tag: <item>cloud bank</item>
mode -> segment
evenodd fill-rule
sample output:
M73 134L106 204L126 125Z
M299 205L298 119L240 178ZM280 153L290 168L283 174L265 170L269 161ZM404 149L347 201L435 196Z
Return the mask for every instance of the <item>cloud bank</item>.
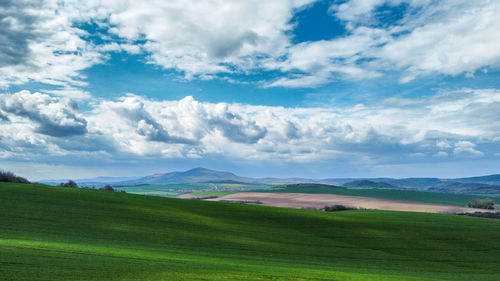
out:
M375 104L346 107L304 108L292 108L236 104L199 102L188 96L178 101L154 100L132 94L113 100L102 100L91 105L90 109L81 111L73 100L41 93L25 91L0 95L0 145L3 149L3 158L18 159L67 155L75 157L92 156L114 159L134 159L142 157L157 159L180 159L218 156L227 156L233 159L249 159L292 162L309 162L340 159L351 161L371 161L375 163L387 161L400 161L401 157L415 155L445 158L490 157L497 152L487 148L500 142L499 126L500 117L494 110L500 106L500 90L465 90L443 93L428 98L408 99L391 98Z

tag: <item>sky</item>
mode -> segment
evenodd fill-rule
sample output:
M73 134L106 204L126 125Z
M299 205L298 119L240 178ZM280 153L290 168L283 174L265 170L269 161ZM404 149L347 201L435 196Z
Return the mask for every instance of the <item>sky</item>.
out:
M181 0L109 0L105 1L47 0L38 1L0 0L0 168L14 172L31 180L81 178L101 176L138 176L200 167L230 171L243 176L264 177L460 177L500 173L500 1L476 0L345 0L341 1L311 0L201 0L197 1Z

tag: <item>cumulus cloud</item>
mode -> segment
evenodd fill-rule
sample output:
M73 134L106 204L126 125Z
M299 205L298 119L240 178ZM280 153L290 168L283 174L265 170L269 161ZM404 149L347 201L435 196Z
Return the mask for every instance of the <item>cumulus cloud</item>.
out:
M451 146L448 141L444 140L439 140L436 142L436 146L441 149L447 149L451 148Z
M447 157L448 155L448 153L444 151L440 151L438 152L433 156L438 157Z
M365 1L361 0L352 0L339 4L334 4L329 8L332 15L344 21L348 31L346 35L328 40L306 42L289 47L285 60L272 62L267 66L279 69L286 73L291 70L300 71L298 75L294 73L266 84L270 86L297 87L313 87L341 79L364 79L378 77L387 71L401 70L400 82L405 83L422 76L440 74L455 76L462 74L473 75L476 71L491 68L497 69L500 65L500 40L498 36L493 36L500 28L500 20L497 16L500 12L500 3L493 1L456 1L400 0L396 1L376 0ZM402 18L393 22L380 21L379 15L390 12L386 7L402 9L403 14Z
M454 91L424 98L408 99L402 105L389 107L380 103L349 107L289 108L273 106L256 106L241 104L200 102L189 96L177 101L155 100L130 94L115 100L101 100L89 105L90 110L80 111L74 102L61 97L25 91L0 95L0 143L4 157L24 157L42 152L47 155L70 155L84 157L99 155L108 159L132 159L139 157L158 159L196 158L217 155L238 159L275 160L290 162L307 162L324 160L345 159L349 161L390 161L405 155L428 157L454 155L460 157L480 157L489 155L481 150L482 145L491 145L500 141L497 125L500 121L500 116L495 112L500 105L500 91L491 89Z
M74 27L74 19L61 8L66 7L64 3L53 1L2 1L0 5L0 22L2 46L0 48L0 87L6 87L13 84L20 84L33 81L60 86L80 86L85 83L80 71L102 61L102 54L93 49L90 43L83 39L84 31Z
M109 110L113 112L116 120L124 121L119 125L113 124L123 131L132 128L139 135L150 141L193 145L198 144L206 137L215 137L219 134L231 142L252 144L264 137L266 133L266 129L257 125L252 119L244 118L237 113L228 109L228 105L223 103L219 104L203 104L189 96L177 102L156 102L137 96L130 95L116 102L105 102L99 106L99 115L108 114ZM109 127L105 130L117 130Z
M168 69L175 69L185 74L189 78L194 76L203 77L207 75L219 73L230 73L236 71L245 71L255 67L259 62L258 56L275 57L282 55L289 42L289 36L285 35L294 27L289 22L293 15L294 10L303 7L313 1L307 0L247 1L200 1L194 2L181 0L171 1L109 1L103 6L111 11L109 19L110 32L122 38L132 41L143 40L142 49L150 54L149 61Z
M21 12L22 6L20 2L17 2L8 0L0 2L0 30L3 30L0 34L0 42L3 42L0 46L0 67L19 64L25 62L28 52L28 40L32 38L32 24L35 20L34 16L25 15Z
M78 111L78 107L76 103L70 100L61 101L48 95L39 93L31 93L28 91L22 91L14 94L4 94L0 96L0 110L3 116L8 117L9 120L20 119L24 119L32 123L36 124L34 128L36 132L55 137L62 137L85 134L87 131L86 127L87 123L85 119Z
M484 155L484 153L480 151L475 149L476 146L477 145L469 141L460 141L455 144L455 149L454 147L453 153L458 156L475 157L480 157Z

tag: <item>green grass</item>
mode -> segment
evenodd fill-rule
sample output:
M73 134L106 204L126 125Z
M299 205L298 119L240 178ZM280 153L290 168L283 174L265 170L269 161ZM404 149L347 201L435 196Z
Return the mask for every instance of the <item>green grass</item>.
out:
M206 189L206 186L193 184L149 184L145 185L129 186L121 187L117 187L116 190L124 190L129 193L145 195L164 196L174 196L183 192L193 190L199 190Z
M261 280L448 280L496 280L500 274L498 263L500 256L500 220L437 214L379 211L345 211L332 213L261 206L146 196L103 191L31 185L1 183L0 188L0 279L7 280Z
M139 194L143 195L166 196L174 196L182 193L189 192L204 192L209 190L214 191L218 189L221 191L242 190L255 189L260 189L269 187L271 186L260 184L244 184L222 183L195 183L191 184L152 184L132 186L116 187L117 190L124 190L128 193Z
M482 198L483 196L456 194L416 191L387 189L348 189L340 188L318 187L307 187L303 188L276 188L259 191L260 192L287 193L303 193L326 194L333 194L355 196L359 196L385 199L410 201L427 203L440 204L459 206L465 206L473 199L478 198ZM496 201L497 204L500 203L500 198L491 197Z

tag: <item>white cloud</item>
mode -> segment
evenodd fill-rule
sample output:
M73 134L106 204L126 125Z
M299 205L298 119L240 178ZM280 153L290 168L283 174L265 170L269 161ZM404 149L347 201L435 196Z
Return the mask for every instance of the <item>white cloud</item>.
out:
M394 39L379 50L375 51L376 56L389 61L394 66L404 71L401 81L405 82L413 79L418 76L434 74L444 74L454 76L465 73L473 74L476 70L486 67L497 68L500 64L500 36L494 36L500 28L500 20L497 16L500 12L500 3L495 1L442 1L435 5L427 5L421 16L410 20L401 29L410 33ZM401 32L397 27L395 31Z
M447 149L451 148L451 146L448 141L444 140L439 140L436 142L436 146L441 149Z
M182 72L188 77L248 70L254 68L259 62L258 56L275 57L282 55L285 51L285 47L289 44L289 37L285 33L291 30L292 26L289 22L293 15L294 10L303 7L313 1L307 0L245 1L200 1L194 2L181 0L171 1L109 1L102 5L110 11L109 22L111 26L110 31L120 37L131 41L144 40L143 49L150 54L150 61L167 69L175 69Z
M444 151L440 151L438 152L433 156L438 157L447 157L448 155L448 153Z
M360 28L350 36L342 38L325 41L306 42L293 46L288 49L288 55L286 60L282 61L270 61L265 66L270 69L279 69L283 72L301 71L303 75L292 76L281 78L269 84L268 86L299 87L312 87L327 83L335 79L364 79L377 77L382 75L375 70L366 69L360 65L358 60L365 58L366 56L365 52L371 48L388 40L386 33L382 30L364 28Z
M382 5L387 0L352 0L343 3L339 5L337 4L332 5L329 10L333 13L339 18L346 21L360 21L364 20L368 17L370 17L375 7ZM401 1L394 1L396 3Z
M59 137L86 134L86 128L87 122L83 116L78 111L78 107L76 103L70 100L60 100L41 93L31 93L28 91L23 91L13 94L4 94L0 96L0 110L9 120L18 121L27 120L30 125L35 124L34 128L36 132L51 136Z
M480 157L484 155L485 154L480 151L475 149L476 146L477 145L469 141L460 141L455 144L455 149L454 147L453 153L458 156L475 157Z
M301 75L292 74L267 84L271 86L296 87L313 87L340 79L364 79L378 77L386 71L401 71L400 82L405 83L421 76L440 74L455 76L465 73L471 77L478 70L490 68L498 68L500 64L500 36L494 36L500 28L500 3L495 1L437 1L419 0L397 1L375 0L366 1L352 0L341 4L333 4L330 9L333 15L345 22L348 33L342 37L329 40L306 42L289 47L286 60L266 64L270 68L277 68L286 73L290 71L302 71ZM403 3L407 4L407 11L399 22L380 22L375 16L385 11L376 11L384 5L394 7Z
M391 1L377 0L365 1L353 0L331 6L330 13L345 23L347 34L333 39L291 44L294 25L290 22L296 12L309 6L314 0L236 1L153 1L114 0L110 1L59 1L48 0L40 2L20 1L9 1L1 5L0 22L2 46L0 50L0 87L34 81L69 88L85 85L85 78L80 72L106 60L108 52L122 52L145 55L148 62L165 68L180 71L185 78L213 79L219 77L223 79L234 73L245 74L268 70L283 72L283 77L272 81L262 81L265 87L313 87L341 79L368 79L381 76L387 71L401 71L400 82L408 82L417 77L436 74L459 75L465 73L472 76L476 71L500 67L500 38L495 35L500 28L500 3L493 1L451 1L405 0ZM408 5L402 18L395 22L380 22L378 8L386 6L394 7L403 3ZM92 35L101 37L104 43L96 45L89 41L89 34L78 26L93 23L99 26L99 32ZM61 94L75 94L60 89Z
M15 158L34 157L38 154L49 155L72 155L76 157L104 157L108 159L132 159L143 157L154 159L198 158L218 155L235 159L249 159L294 162L311 162L323 160L342 159L349 161L357 161L361 159L396 159L401 154L393 155L395 146L405 154L417 156L446 156L444 149L452 149L456 156L474 157L483 156L474 143L493 144L500 140L500 136L496 127L500 120L496 110L500 105L500 90L466 90L440 94L436 96L405 101L405 105L389 107L378 104L338 108L291 108L237 104L199 102L190 97L177 101L157 101L131 94L114 101L102 100L88 105L91 111L80 111L74 102L60 97L24 91L18 93L0 95L0 141L4 158ZM441 149L436 155L435 147Z
M10 39L2 42L4 48L0 49L0 58L7 53L10 59L6 63L0 64L0 87L6 87L12 84L20 84L33 81L60 86L80 86L85 84L80 71L102 61L102 54L94 50L92 46L81 37L86 33L80 29L73 27L73 19L58 9L65 5L54 1L33 2L29 1L7 1L5 5L1 3L3 13L0 13L0 21L7 26L6 33ZM21 48L20 52L15 53L3 50L6 48Z
M51 90L42 90L42 92L52 94L58 96L64 97L75 100L87 100L91 98L91 96L90 92L78 88L72 87L64 87L60 88Z

